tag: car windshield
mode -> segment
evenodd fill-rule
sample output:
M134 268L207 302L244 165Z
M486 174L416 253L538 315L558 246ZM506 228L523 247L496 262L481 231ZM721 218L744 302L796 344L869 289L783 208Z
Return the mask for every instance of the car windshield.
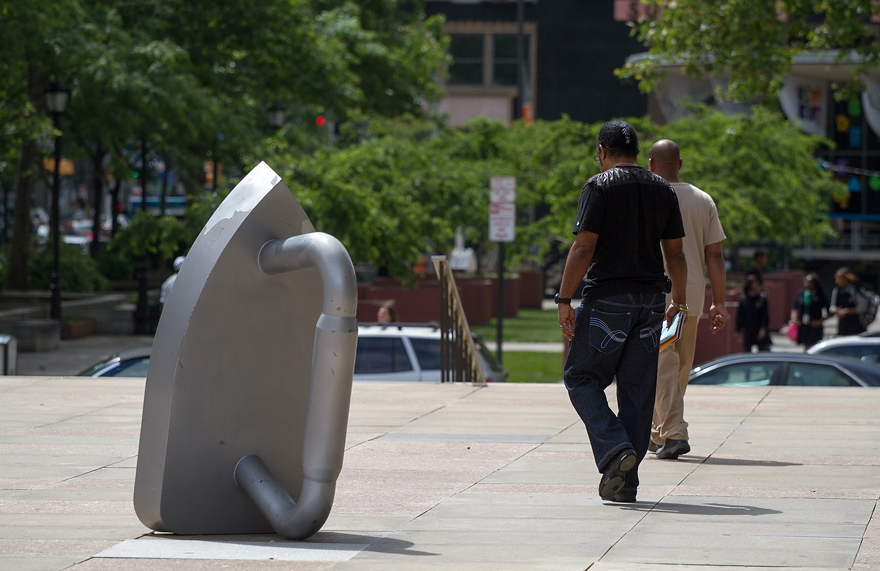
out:
M111 357L93 365L77 374L79 376L90 376L112 364L119 361L119 357L115 355Z
M104 377L146 377L149 365L149 356L137 357L129 359L121 360L119 356L114 356L97 364L92 366L80 373L79 376L91 376L97 373Z
M868 361L877 362L877 357L878 347L866 345L838 345L824 348L820 353L824 354L845 356L863 359Z

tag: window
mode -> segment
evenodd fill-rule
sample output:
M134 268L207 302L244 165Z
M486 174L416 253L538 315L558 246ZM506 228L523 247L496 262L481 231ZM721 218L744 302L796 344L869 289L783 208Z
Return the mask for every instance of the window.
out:
M440 350L441 344L439 339L423 339L411 338L410 340L417 357L421 370L441 370L441 359Z
M780 365L777 363L743 363L719 367L702 375L690 382L690 384L709 385L742 386L769 386L775 369Z
M450 51L453 61L450 67L449 85L456 87L471 87L483 89L501 89L508 90L517 88L517 32L508 33L504 28L497 31L457 33L450 33ZM523 46L525 82L533 89L529 70L533 68L532 37L530 33L523 33Z
M815 364L797 363L790 363L786 383L791 386L859 386L858 384L850 380L847 376L837 369L831 366Z
M453 34L450 39L450 51L453 57L453 63L450 67L450 73L449 84L458 85L483 86L484 48L484 36L480 34Z
M492 36L493 48L492 55L493 53L492 85L496 87L517 87L517 35L497 34ZM528 62L529 46L529 36L524 36L523 41L524 59Z
M385 338L362 338L358 340L354 374L372 374L411 371L412 367L404 345L402 339L398 337L389 337Z
M149 366L149 356L130 360L121 363L119 367L105 376L122 377L146 377Z
M829 347L821 352L822 354L837 355L850 357L873 362L878 362L878 346L870 346L859 344L857 345L842 345Z

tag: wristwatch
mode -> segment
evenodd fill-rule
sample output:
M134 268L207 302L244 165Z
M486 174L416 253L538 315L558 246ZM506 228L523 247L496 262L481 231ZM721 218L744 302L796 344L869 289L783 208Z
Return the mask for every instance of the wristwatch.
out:
M555 297L554 298L554 303L558 305L559 304L563 304L570 305L572 300L571 298L566 298L560 297L560 293L556 293Z

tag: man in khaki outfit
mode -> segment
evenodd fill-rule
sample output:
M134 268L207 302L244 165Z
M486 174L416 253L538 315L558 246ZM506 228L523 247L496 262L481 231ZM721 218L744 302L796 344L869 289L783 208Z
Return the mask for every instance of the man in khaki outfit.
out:
M707 268L712 294L712 303L709 309L709 318L713 334L725 326L729 316L724 306L725 295L726 268L721 243L726 237L718 217L715 203L709 195L695 186L679 180L678 175L682 165L679 147L672 140L659 140L650 148L648 161L649 169L669 182L677 194L685 230L683 245L689 271L686 290L686 303L690 310L684 323L679 340L660 353L650 449L661 459L675 459L690 451L686 421L683 417L685 393L694 358L698 324L703 311L705 292L705 276L703 268Z

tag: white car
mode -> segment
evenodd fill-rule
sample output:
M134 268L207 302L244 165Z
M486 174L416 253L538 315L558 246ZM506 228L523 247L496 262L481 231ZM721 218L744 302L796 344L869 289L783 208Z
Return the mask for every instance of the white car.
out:
M874 337L858 335L851 335L831 338L820 342L809 348L806 352L809 354L820 354L846 356L872 362L877 363L880 356L880 337Z
M430 324L372 323L359 325L357 351L354 374L354 381L382 380L387 381L414 381L441 382L441 336L439 326ZM508 373L503 370L494 357L485 347L478 335L474 335L474 340L483 373L487 382L506 382Z

